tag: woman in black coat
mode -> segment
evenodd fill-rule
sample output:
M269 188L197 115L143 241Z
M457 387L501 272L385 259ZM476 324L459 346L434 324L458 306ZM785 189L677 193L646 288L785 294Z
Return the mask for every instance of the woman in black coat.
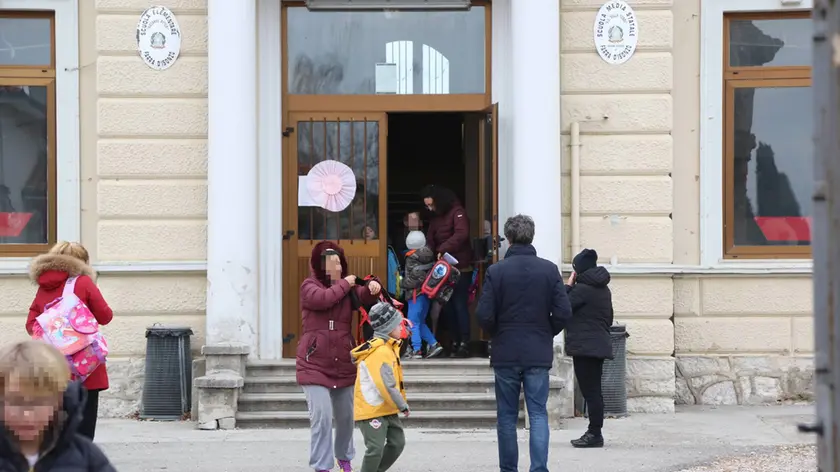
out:
M565 336L565 353L573 357L574 371L582 393L586 402L589 416L589 428L581 438L570 441L575 448L603 447L604 441L602 434L604 415L604 404L602 394L601 382L604 359L613 359L610 331L614 316L610 289L608 285L610 281L610 274L603 266L597 266L597 252L591 249L585 249L573 259L573 272L566 287L573 313L572 318L566 327Z

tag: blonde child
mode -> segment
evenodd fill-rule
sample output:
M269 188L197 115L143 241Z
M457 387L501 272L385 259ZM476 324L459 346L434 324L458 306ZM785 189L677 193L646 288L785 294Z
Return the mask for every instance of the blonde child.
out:
M0 392L2 396L3 416L2 423L4 428L0 429L0 470L26 470L42 472L56 471L69 472L116 472L104 453L87 438L78 433L84 410L86 391L77 383L70 383L70 371L65 358L57 349L45 343L33 340L16 343L0 350Z
M390 304L379 302L369 312L370 322L374 332L374 338L353 350L351 354L358 370L355 386L354 403L354 414L356 422L364 437L366 451L360 472L384 472L394 464L401 454L405 446L405 438L402 424L398 415L402 412L408 418L410 411L405 394L402 370L399 358L401 342L400 338L403 319L402 315Z
M107 325L113 319L113 312L103 297L95 282L96 275L90 264L89 252L80 244L75 242L59 242L46 254L34 258L30 266L30 278L39 288L31 305L25 327L28 333L32 336L37 317L44 312L45 306L61 296L68 280L75 276L74 293L90 310L100 325ZM78 431L92 440L94 439L98 409L99 392L108 389L109 385L106 367L104 364L95 369L84 382L84 387L88 390L84 407L84 417Z

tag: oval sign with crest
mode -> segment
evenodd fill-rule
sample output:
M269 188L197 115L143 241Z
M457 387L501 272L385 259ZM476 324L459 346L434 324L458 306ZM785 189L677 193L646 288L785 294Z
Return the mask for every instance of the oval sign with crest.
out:
M633 55L636 49L639 29L634 9L623 0L610 0L600 8L595 19L594 28L594 40L597 52L603 60L611 64L621 64L629 60Z
M161 6L153 6L143 12L137 26L136 38L138 50L141 58L150 68L161 71L169 68L175 63L180 53L182 37L180 27L175 16L168 8Z

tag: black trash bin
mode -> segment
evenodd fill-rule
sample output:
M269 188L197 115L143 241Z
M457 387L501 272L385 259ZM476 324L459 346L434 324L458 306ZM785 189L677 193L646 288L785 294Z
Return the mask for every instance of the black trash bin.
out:
M168 326L156 324L146 329L147 340L144 389L142 399L142 409L140 418L158 420L181 420L191 409L191 396L192 364L190 344L191 328L180 326Z

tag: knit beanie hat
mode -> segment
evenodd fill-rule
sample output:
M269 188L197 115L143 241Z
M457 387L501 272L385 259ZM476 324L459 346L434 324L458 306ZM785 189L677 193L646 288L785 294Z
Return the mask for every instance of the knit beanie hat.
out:
M426 246L426 239L424 233L421 231L416 230L409 232L406 238L406 248L413 250L419 249Z
M381 337L388 337L389 333L400 325L403 319L402 314L390 304L383 302L379 302L370 309L369 316L370 324L373 329L375 334Z
M574 257L573 262L573 266L574 270L577 274L581 274L586 271L597 266L598 256L596 251L592 249L583 249L579 254Z

